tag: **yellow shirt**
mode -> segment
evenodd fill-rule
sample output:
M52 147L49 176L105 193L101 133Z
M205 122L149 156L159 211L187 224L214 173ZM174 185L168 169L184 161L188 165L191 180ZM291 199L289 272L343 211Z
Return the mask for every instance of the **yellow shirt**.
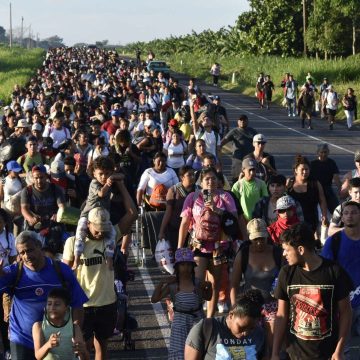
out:
M97 307L111 304L116 301L116 296L114 288L114 271L109 270L105 260L105 248L104 241L86 238L85 243L84 251L80 258L81 260L76 272L76 276L82 288L90 300L84 304L84 307L88 307L93 306ZM69 261L74 261L74 251L75 237L71 237L66 240L63 255L63 259Z

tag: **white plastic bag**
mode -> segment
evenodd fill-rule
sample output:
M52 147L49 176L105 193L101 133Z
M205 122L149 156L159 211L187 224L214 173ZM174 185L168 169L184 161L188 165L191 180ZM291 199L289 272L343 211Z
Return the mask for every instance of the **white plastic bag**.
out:
M169 242L168 241L164 239L160 239L157 243L155 250L155 259L159 266L160 267L161 267L170 274L172 275L174 272L174 254Z
M324 225L321 225L321 229L320 238L321 244L324 245L328 236L328 227Z

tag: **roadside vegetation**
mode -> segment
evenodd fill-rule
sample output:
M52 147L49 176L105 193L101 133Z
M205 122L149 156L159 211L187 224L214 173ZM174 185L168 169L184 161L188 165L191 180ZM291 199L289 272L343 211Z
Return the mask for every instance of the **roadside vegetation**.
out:
M0 47L0 100L6 103L10 103L10 95L15 84L19 84L21 86L25 85L35 73L37 69L42 63L44 59L45 51L42 49L37 48L28 50L27 49L15 47L11 49L6 47Z

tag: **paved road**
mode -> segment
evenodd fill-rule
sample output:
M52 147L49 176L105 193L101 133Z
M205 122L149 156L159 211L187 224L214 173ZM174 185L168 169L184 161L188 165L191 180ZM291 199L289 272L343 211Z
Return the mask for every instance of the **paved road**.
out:
M293 159L295 155L301 153L313 160L316 149L316 145L321 142L327 142L330 146L331 157L336 161L342 174L354 167L353 154L357 147L360 149L360 131L347 131L345 124L336 124L334 130L330 132L326 123L318 119L313 120L314 131L301 129L299 118L288 118L285 109L274 105L270 110L260 109L255 98L229 92L201 83L199 84L203 92L220 95L223 104L226 108L232 126L236 126L236 120L240 114L247 114L250 121L249 125L265 135L268 139L266 150L275 156L278 172L290 176ZM162 275L148 253L147 267L137 267L135 256L130 257L130 266L136 270L136 280L128 284L130 299L129 311L136 316L140 327L132 333L136 346L136 351L121 351L123 345L119 342L119 337L112 338L110 344L111 352L111 359L166 359L170 331L169 324L166 318L163 305L159 304L151 305L149 299L154 286ZM225 155L223 160L225 174L230 174L230 155ZM183 84L188 80L186 76L178 75L179 81ZM136 255L136 248L134 247L134 254Z

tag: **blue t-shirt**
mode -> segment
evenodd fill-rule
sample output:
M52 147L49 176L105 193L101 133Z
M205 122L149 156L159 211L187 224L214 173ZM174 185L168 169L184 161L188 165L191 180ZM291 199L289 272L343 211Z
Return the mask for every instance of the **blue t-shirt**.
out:
M343 230L341 232L341 239L337 259L335 259L346 271L352 280L354 285L355 290L350 293L350 297L351 303L353 308L357 308L360 304L360 240L356 241L352 240L348 238ZM329 259L334 260L332 249L332 237L329 237L326 241L321 254L324 257Z
M38 272L32 271L23 265L21 277L15 289L10 317L10 341L33 349L34 347L32 336L32 327L35 322L42 321L47 298L49 291L55 287L62 287L61 280L54 267L51 259L46 258L46 265ZM80 286L70 267L63 263L60 263L62 275L71 294L71 308L80 308L88 299L86 295ZM9 292L16 279L18 266L16 263L12 265L4 268L5 275L0 277L0 293Z

